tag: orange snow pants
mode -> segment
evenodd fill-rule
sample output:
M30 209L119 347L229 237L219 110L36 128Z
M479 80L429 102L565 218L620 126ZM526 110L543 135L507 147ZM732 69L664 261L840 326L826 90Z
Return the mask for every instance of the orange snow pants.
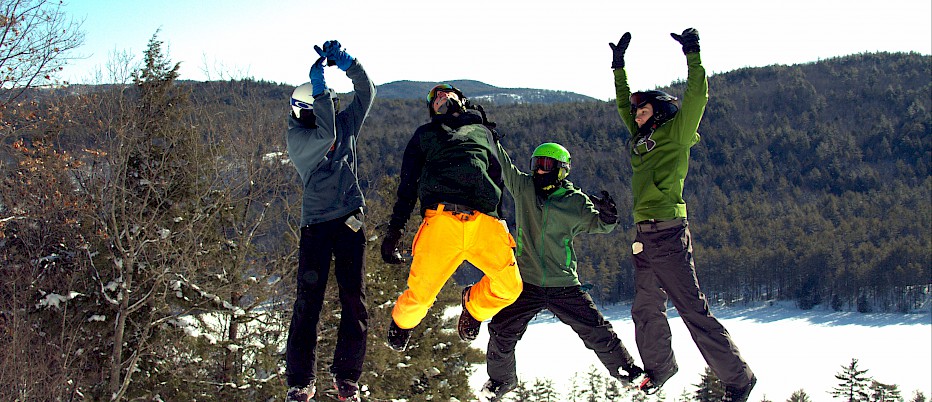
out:
M515 240L508 231L505 222L476 211L469 213L444 211L444 204L440 204L436 209L428 209L416 235L412 247L413 260L407 282L408 287L397 300L392 312L393 319L400 328L407 329L417 326L426 315L443 286L463 261L468 261L486 274L471 288L466 307L472 317L480 321L488 320L504 307L513 303L521 293L523 285L514 255Z

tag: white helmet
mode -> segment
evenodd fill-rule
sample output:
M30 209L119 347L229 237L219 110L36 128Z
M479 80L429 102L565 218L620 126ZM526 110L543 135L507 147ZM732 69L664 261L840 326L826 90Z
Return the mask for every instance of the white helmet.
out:
M312 84L308 82L295 88L291 98L291 104L295 117L301 118L301 110L312 110L313 106L314 98L312 94Z

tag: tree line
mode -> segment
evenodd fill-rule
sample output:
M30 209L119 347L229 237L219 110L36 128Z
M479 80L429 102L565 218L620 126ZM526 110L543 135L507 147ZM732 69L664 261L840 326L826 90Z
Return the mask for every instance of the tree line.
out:
M692 389L684 389L680 395L671 397L661 390L656 396L649 397L635 390L628 389L619 385L618 381L604 374L596 366L591 366L587 372L578 372L569 377L570 387L562 391L555 389L553 381L548 379L535 379L531 381L521 381L515 390L503 397L504 402L589 402L625 400L639 402L651 401L692 402L714 402L721 401L724 393L724 386L708 366ZM905 401L898 385L885 383L878 381L867 374L869 370L858 367L858 359L852 359L850 363L841 366L841 370L833 376L839 381L828 393L833 399L848 402L901 402ZM811 402L821 398L813 398L804 388L793 391L787 398L785 402ZM914 390L909 402L927 402L926 396L921 390ZM764 395L759 402L773 402L782 399L774 399L770 396Z

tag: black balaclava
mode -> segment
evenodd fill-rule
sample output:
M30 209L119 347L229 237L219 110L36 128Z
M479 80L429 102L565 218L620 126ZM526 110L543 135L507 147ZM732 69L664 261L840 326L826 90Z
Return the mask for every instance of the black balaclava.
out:
M556 190L559 186L561 181L559 178L559 173L560 169L553 169L555 170L541 174L534 172L533 179L535 191L538 195L548 196Z
M312 109L301 109L299 116L294 116L307 128L317 128L316 120L316 116ZM294 114L294 112L291 113Z

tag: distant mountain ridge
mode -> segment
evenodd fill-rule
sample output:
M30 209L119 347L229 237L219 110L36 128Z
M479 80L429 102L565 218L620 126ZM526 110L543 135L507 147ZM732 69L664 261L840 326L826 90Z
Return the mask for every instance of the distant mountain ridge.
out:
M448 83L461 90L468 98L498 104L547 104L558 103L599 101L598 99L572 92L526 88L499 88L476 80L452 80L440 82L428 82L403 80L388 83L377 86L378 98L389 99L414 99L421 100L425 99L428 91L436 85L442 83Z

